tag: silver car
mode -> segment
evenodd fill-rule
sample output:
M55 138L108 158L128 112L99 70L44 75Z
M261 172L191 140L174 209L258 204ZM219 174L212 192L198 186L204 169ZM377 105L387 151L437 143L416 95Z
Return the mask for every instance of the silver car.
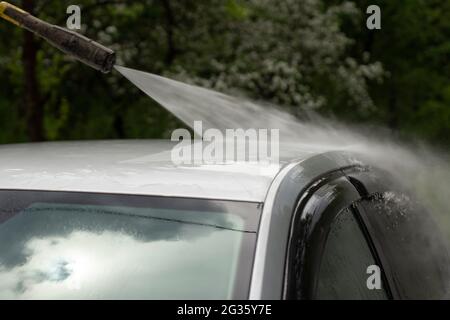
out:
M171 143L160 141L100 141L90 142L23 144L0 146L0 299L338 299L445 298L449 276L447 251L437 225L424 208L405 196L401 188L386 174L369 166L358 156L340 152L318 153L311 150L301 150L290 156L281 156L281 165L270 168L257 163L230 163L219 165L176 166L170 160Z

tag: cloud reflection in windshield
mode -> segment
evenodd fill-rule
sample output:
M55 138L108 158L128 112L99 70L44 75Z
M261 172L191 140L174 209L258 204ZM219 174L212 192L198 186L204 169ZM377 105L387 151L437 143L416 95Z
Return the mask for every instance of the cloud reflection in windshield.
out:
M236 265L242 233L208 226L145 218L133 216L109 215L98 213L81 214L75 210L62 210L60 207L58 212L50 210L32 210L18 215L0 226L0 298L13 299L70 299L85 298L89 299L144 298L149 299L172 298L228 298L232 292L230 286ZM227 215L216 215L221 219Z

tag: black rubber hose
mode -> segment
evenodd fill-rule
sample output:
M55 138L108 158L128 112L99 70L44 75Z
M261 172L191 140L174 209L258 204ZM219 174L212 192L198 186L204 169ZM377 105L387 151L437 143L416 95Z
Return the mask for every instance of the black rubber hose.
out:
M2 12L2 17L12 22L41 37L60 50L95 69L108 74L113 68L115 64L116 58L114 51L88 38L77 33L58 26L47 23L16 7L7 3L3 2L0 5L4 6Z

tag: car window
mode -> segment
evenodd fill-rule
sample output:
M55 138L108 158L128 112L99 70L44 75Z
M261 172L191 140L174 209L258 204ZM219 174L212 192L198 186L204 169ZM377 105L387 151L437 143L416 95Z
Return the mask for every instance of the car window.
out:
M340 212L333 222L326 242L321 261L315 299L387 299L387 295L383 288L377 289L375 288L369 289L367 284L369 276L378 277L381 282L381 274L374 274L378 271L368 273L368 267L372 271L372 266L376 266L375 260L372 254L369 246L359 225L352 212L348 209Z
M385 265L390 271L389 273L396 285L397 294L404 299L447 299L449 290L450 268L449 252L442 231L441 226L437 224L433 216L422 205L399 192L387 192L376 198L359 202L358 207L359 212L365 212L370 228L373 239L377 239L379 245L378 252L382 252L385 260Z
M217 299L242 298L246 296L252 262L247 248L253 248L256 238L254 221L259 209L258 204L201 199L53 192L23 191L0 191L0 299Z

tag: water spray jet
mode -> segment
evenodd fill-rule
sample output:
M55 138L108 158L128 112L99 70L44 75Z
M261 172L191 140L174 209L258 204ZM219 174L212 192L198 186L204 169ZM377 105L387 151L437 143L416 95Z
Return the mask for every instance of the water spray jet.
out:
M0 2L0 17L41 37L60 50L89 66L104 73L109 73L114 67L116 58L114 51L92 40L77 33L55 25L50 24L13 5L6 2Z

